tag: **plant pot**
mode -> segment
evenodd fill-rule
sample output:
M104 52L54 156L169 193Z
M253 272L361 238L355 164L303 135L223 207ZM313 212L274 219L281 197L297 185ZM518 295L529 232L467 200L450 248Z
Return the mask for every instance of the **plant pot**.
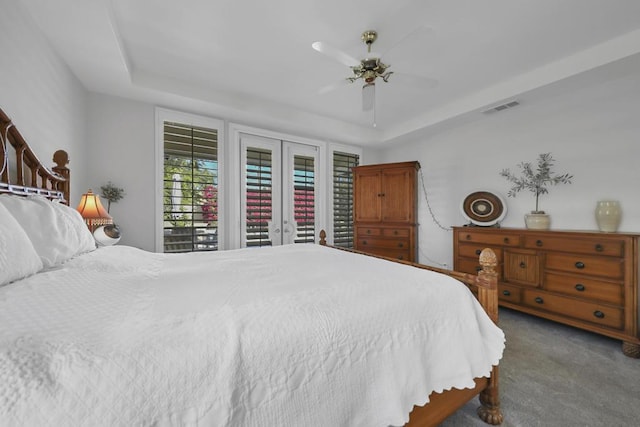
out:
M543 212L532 212L525 215L525 224L527 229L542 230L546 230L550 228L550 216Z

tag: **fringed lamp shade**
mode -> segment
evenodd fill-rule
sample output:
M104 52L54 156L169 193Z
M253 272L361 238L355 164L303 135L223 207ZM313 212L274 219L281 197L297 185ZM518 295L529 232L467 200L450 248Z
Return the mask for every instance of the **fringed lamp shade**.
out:
M112 218L102 204L98 195L94 194L91 189L87 193L83 194L77 209L85 220L91 232L94 232L97 227L113 223Z

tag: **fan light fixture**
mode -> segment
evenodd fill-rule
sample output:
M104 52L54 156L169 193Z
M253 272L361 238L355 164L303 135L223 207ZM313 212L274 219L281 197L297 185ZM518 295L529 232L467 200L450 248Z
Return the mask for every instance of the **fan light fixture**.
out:
M391 71L386 71L390 66L385 64L377 57L367 57L360 62L360 64L351 67L355 77L349 77L346 79L352 83L361 78L366 84L373 84L377 78L381 78L384 82L388 82L389 77L394 73ZM377 32L370 30L364 32L361 37L363 41L367 46L367 54L371 55L371 46L377 38Z
M343 86L361 80L363 84L362 89L362 111L373 111L373 126L376 127L376 81L388 82L390 77L395 72L389 71L390 65L382 62L382 55L378 53L371 53L372 45L378 38L377 32L372 30L362 32L361 39L367 46L367 52L364 59L357 59L330 44L320 41L312 42L312 48L319 52L328 56L349 67L352 71L352 75L335 83L322 88L317 93L324 94ZM397 77L401 80L410 80L413 85L419 85L423 87L432 87L437 84L437 80L421 76L413 75L402 72L397 72ZM392 48L410 39L418 37L430 31L428 27L420 26L396 43L392 44Z

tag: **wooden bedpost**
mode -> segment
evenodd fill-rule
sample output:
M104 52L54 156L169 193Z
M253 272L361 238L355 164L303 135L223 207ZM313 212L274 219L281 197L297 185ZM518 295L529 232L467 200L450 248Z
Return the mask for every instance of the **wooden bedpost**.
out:
M491 319L497 324L498 316L497 271L496 273L497 259L495 253L490 249L486 248L480 253L479 262L482 268L478 275L478 300L484 308ZM491 375L488 381L488 385L480 394L479 398L481 405L477 411L479 417L488 424L497 425L503 423L503 416L500 406L498 381L499 371L498 366L493 366Z
M56 166L52 167L52 170L64 178L66 180L58 182L56 190L62 192L67 205L70 205L70 171L67 165L69 162L69 157L67 152L63 150L57 150L53 156L53 160Z
M326 238L326 231L323 229L322 229L319 234L320 239L319 244L323 246L325 246L327 245Z

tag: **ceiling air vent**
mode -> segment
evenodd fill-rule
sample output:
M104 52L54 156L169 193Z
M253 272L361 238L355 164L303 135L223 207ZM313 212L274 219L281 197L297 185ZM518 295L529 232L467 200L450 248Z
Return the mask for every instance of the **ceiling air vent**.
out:
M514 100L509 102L492 107L482 111L482 113L487 114L497 112L518 106L520 104L518 101Z

